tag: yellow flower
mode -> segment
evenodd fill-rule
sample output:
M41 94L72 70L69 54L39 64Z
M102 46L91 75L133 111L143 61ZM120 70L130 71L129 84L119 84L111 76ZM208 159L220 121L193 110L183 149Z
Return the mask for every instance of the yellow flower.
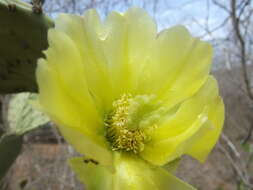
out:
M102 22L94 9L87 11L84 16L61 14L55 22L55 28L50 30L48 35L49 47L45 52L46 59L39 59L37 71L37 79L39 87L39 100L42 108L58 126L65 139L79 152L86 157L70 159L70 164L79 177L87 186L91 190L155 190L186 190L195 189L170 174L176 166L182 155L187 154L203 162L215 144L221 131L224 119L224 108L222 99L220 98L216 81L209 73L212 56L212 48L210 44L193 37L189 33L183 26L176 26L157 34L156 23L141 9L133 8L122 14L113 12ZM165 168L170 168L168 172Z

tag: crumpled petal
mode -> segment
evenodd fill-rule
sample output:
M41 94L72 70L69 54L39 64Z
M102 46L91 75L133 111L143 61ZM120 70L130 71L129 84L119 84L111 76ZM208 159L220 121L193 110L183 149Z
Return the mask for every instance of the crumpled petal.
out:
M144 85L149 87L147 92L156 94L160 100L166 101L166 107L170 108L195 94L205 82L208 77L212 60L212 46L208 43L193 37L184 26L179 25L165 30L160 33L157 38L153 50L151 63L147 67L146 72L150 74L146 74L149 78L144 80L148 82Z
M212 129L208 131L193 142L191 148L187 151L187 155L188 154L202 162L204 162L206 159L208 155L214 146L220 135L224 121L225 114L224 113L224 104L221 98L222 97L217 97L207 111L208 112L208 116Z
M91 162L87 163L83 163L83 158L73 158L69 160L70 165L77 175L80 180L85 184L88 190L100 190L98 189L110 190L163 190L167 189L172 190L194 190L194 188L175 177L168 172L164 169L157 167L152 166L146 162L140 159L136 156L122 153L115 155L115 166L116 170L115 173L111 173L105 168L103 166L97 165Z
M213 77L210 77L205 84L196 95L182 103L182 104L174 115L167 118L159 124L157 129L151 134L151 140L145 146L144 151L139 154L146 160L147 160L156 165L162 165L175 159L184 154L188 154L203 162L215 144L220 134L223 125L224 117L224 105L218 93L218 89L216 81Z

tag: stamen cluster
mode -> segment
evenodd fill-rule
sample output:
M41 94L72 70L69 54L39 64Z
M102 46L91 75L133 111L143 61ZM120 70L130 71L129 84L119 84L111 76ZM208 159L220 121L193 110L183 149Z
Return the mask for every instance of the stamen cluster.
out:
M129 114L129 106L131 102L133 99L131 95L129 94L123 94L120 99L117 100L113 102L113 109L112 113L108 115L105 121L106 129L107 127L107 132L106 136L112 147L112 150L116 151L120 150L130 152L132 152L136 154L140 152L144 149L144 142L146 138L145 134L144 133L141 129L135 128L136 129L132 129L128 126Z

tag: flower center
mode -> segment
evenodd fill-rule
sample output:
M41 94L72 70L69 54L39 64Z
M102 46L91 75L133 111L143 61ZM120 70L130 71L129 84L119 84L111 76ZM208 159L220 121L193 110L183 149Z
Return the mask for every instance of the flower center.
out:
M154 96L150 95L139 95L134 97L130 94L123 94L120 98L114 101L112 107L112 111L107 115L105 119L106 133L106 137L114 151L123 151L132 152L136 154L144 150L144 145L149 139L148 132L156 127L155 122L157 120L152 117L152 113L161 112L161 109L157 109L158 106L154 102Z

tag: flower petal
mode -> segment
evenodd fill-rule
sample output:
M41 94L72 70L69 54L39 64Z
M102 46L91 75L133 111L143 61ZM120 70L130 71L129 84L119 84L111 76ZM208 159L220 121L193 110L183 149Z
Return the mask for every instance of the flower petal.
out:
M204 84L208 76L210 68L212 56L212 48L210 44L202 41L197 38L192 37L184 26L176 26L169 29L163 31L159 34L155 44L154 52L152 61L149 68L149 73L150 78L147 80L151 83L148 85L151 92L155 92L159 98L163 99L166 103L166 106L169 108L181 102L187 98L191 96L198 91L200 87Z
M88 10L83 17L77 16L76 15L62 14L59 17L56 21L56 30L64 32L73 42L77 48L84 70L83 76L86 80L88 88L97 104L99 105L102 112L111 105L112 99L111 84L110 80L105 56L102 45L102 40L104 33L103 26L97 13L95 10Z
M107 18L105 24L107 35L104 41L104 50L106 54L109 67L113 83L115 97L119 97L123 93L132 93L133 95L137 92L139 81L143 75L143 69L146 65L149 60L151 50L156 34L156 27L155 23L144 10L137 8L131 8L124 15L114 12L112 12Z
M95 101L97 107L102 114L104 114L104 109L102 108L107 108L111 103L111 98L110 81L106 64L105 59L101 45L101 41L99 37L103 30L102 24L98 15L95 10L89 10L83 17L75 15L67 14L62 14L56 19L55 23L55 27L53 31L58 34L60 33L71 41L75 47L75 54L69 56L69 59L77 60L74 56L78 56L78 63L73 64L73 61L66 62L68 68L71 67L76 70L77 76L80 72L82 79L86 82L86 87L92 95L93 101ZM51 37L49 33L49 40L54 41L55 44L61 44L61 41L58 41L59 37L52 36ZM69 73L69 72L66 68L66 72Z
M210 123L211 121L212 129L207 131L207 132L197 139L195 141L192 146L187 152L187 154L188 154L202 162L203 162L207 159L206 158L214 146L220 135L224 121L224 115L225 117L224 110L224 104L221 98L217 97L213 103L209 108L208 112L208 116Z
M76 150L85 155L99 159L100 162L105 165L110 165L111 161L111 153L107 149L107 145L105 140L102 135L101 126L99 122L99 118L96 118L96 115L89 115L93 118L86 118L86 113L88 116L90 109L81 106L69 95L61 81L56 71L50 67L50 64L42 58L39 62L36 75L39 86L39 100L43 110L44 110L59 127L59 128L66 140L76 148Z
M102 118L97 111L96 106L90 93L85 78L84 67L81 58L75 45L71 39L65 34L63 32L52 29L53 30L49 30L48 36L49 40L49 49L45 52L46 56L46 62L44 62L53 73L51 74L57 76L50 80L57 80L58 83L61 84L62 89L61 93L63 93L68 96L68 99L72 99L72 101L76 103L76 110L82 110L83 117L85 117L87 121L90 120L90 125L98 126L94 123L102 122ZM40 67L38 67L37 72L40 72ZM39 82L39 87L43 81Z
M68 160L68 162L80 181L84 184L85 184L87 190L113 190L113 174L107 169L104 166L90 162L86 163L84 162L84 158L80 157L75 157L77 158L72 158Z
M194 188L180 180L175 177L163 169L158 167L154 167L150 165L146 162L133 155L126 154L117 154L115 158L115 165L116 171L115 173L111 173L100 165L96 165L92 163L84 164L81 158L75 158L70 160L70 164L72 168L76 173L80 180L87 185L88 190L97 190L102 189L109 190L119 190L117 189L126 190L162 190L166 189L181 190L194 190Z
M223 105L218 94L218 89L216 81L212 76L207 81L197 94L183 103L182 104L174 115L162 121L158 128L151 134L151 141L145 145L145 149L140 155L145 159L156 165L162 165L175 159L187 153L202 161L203 161L213 147L219 136L222 126L224 118L224 114ZM197 145L203 142L203 146Z
M165 168L164 169L173 174L175 174L180 164L181 160L181 158L178 158L174 160L170 162L169 162L161 167Z
M88 135L82 132L82 129L77 129L70 127L66 127L62 125L63 126L58 126L62 134L68 143L72 145L77 151L85 155L86 157L91 158L96 160L102 165L108 168L109 169L114 170L113 165L113 160L112 153L104 143L103 145L103 139L98 139L98 136L95 142L95 140L90 138L90 135ZM99 140L99 144L97 143Z

